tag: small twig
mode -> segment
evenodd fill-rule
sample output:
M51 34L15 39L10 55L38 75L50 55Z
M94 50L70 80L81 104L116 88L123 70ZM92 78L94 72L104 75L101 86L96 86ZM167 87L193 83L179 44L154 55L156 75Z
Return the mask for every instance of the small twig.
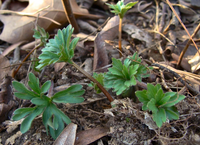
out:
M93 82L96 84L97 84L97 85L105 95L108 99L110 102L114 101L114 100L108 92L109 91L105 90L105 88L95 79L88 73L86 72L81 68L74 62L72 60L72 65L78 70L82 73Z
M69 0L61 0L64 8L65 14L67 17L69 22L74 28L74 33L78 33L79 32L79 28L74 15L72 11L71 5Z
M14 78L17 73L21 67L22 65L34 51L35 50L44 45L42 44L44 43L41 43L38 45L30 51L28 55L24 58L22 62L18 67L17 69L12 72L12 77Z
M169 72L174 75L175 78L177 79L185 86L195 95L198 95L199 97L200 93L189 85L182 79L180 75L166 67L161 65L157 63L155 63L151 65L154 66L159 67L159 69Z
M193 40L189 39L186 45L180 55L179 59L178 60L177 67L179 67L181 63L183 57L188 48L192 41ZM199 31L200 27L200 23L199 23L195 30L194 31L194 32L191 37L193 38L197 33Z

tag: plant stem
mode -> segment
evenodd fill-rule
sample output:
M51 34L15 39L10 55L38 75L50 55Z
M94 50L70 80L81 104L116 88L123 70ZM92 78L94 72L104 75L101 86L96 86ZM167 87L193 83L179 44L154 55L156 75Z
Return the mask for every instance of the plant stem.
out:
M120 18L119 21L119 39L118 43L120 52L120 57L122 57L122 47L121 43L122 39L121 41L122 33L122 18L118 17Z
M114 100L108 92L109 91L105 90L105 88L95 79L88 73L85 71L74 62L71 60L72 61L72 65L78 70L82 73L93 82L97 84L97 85L105 95L108 99L110 102L114 101Z
M17 73L21 67L23 63L24 63L33 52L35 50L44 45L42 42L41 43L31 50L28 54L23 60L21 64L19 65L17 69L12 72L12 77L14 78Z

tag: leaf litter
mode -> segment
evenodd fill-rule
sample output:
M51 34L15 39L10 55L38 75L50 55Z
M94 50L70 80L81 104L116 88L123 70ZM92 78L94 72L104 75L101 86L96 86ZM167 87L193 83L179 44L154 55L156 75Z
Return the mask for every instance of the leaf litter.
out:
M142 80L143 84L138 83L138 89L144 88L146 83L156 84L161 83L166 92L170 90L183 94L187 97L176 105L180 114L179 120L166 122L159 130L151 117L151 112L146 112L142 111L142 104L137 101L135 102L131 99L112 94L116 101L116 107L112 108L103 94L95 94L93 89L86 85L91 82L69 65L58 65L54 67L47 67L40 78L42 83L48 80L54 81L54 90L59 89L59 91L74 84L82 84L87 91L84 95L85 101L81 104L73 104L75 105L63 104L57 106L68 114L72 121L78 127L72 131L78 132L71 134L77 137L79 133L94 130L96 134L90 135L82 139L81 143L88 142L85 144L97 144L101 141L104 144L173 144L200 144L199 121L200 117L199 100L199 54L191 42L179 66L177 66L178 59L187 42L190 38L180 24L176 22L177 20L167 3L162 4L156 1L156 3L140 1L136 6L132 8L124 18L123 23L124 24L122 37L124 42L123 52L124 58L138 51L146 63L150 64L159 64L154 66L154 70L149 78ZM101 29L96 28L97 33L96 37L92 35L91 39L82 41L81 47L90 46L85 48L83 56L80 49L75 51L75 61L81 65L88 59L93 60L93 66L90 70L102 70L106 71L106 68L110 67L111 59L117 50L118 30L118 26L117 17L110 14L111 20ZM20 134L18 127L13 127L12 131L5 130L15 122L2 121L0 136L2 144L52 144L56 142L46 134L45 129L42 124L41 117L38 117L33 123L30 131L25 134ZM12 43L16 44L5 51L6 57L1 54L1 80L10 72L10 68L2 69L4 66L9 66L13 56L11 51L16 45L23 49L22 41L32 39L32 34L25 34L23 30L18 33L19 38L13 37L12 32L14 27L10 26L11 24L4 23L4 27L9 30L7 33L3 32L0 38L8 43ZM189 32L192 35L197 26L199 19L199 4L197 0L196 8L193 7L195 0L188 1L184 0L179 0L179 7L175 9L178 13ZM95 15L88 11L95 12L108 17L109 10L105 7L96 7L95 2L91 1L81 1L82 9L76 4L71 4L74 9L76 18L84 17L95 22L101 26L102 18L94 21ZM27 71L29 66L30 67L28 63L23 66L18 75L17 79L23 82L26 82ZM9 120L11 105L7 102L1 102L2 106L8 106L6 120ZM17 17L26 17L17 15L1 15L0 20ZM20 106L32 105L30 102L22 102L13 98ZM198 47L199 45L199 32L193 38ZM9 90L6 89L7 93L2 93L6 90L1 90L1 97L7 97ZM25 29L25 23L21 26L17 24L20 29ZM34 28L34 24L28 23L32 25L27 30ZM59 18L51 17L53 20L58 21ZM99 128L107 130L100 133ZM54 24L51 30L57 30ZM84 35L89 36L89 33L84 31ZM45 22L43 27L49 27ZM167 51L169 46L174 48ZM105 4L104 0L97 0L101 2ZM67 22L67 19L63 18L62 21ZM34 11L29 12L39 11L39 7ZM21 60L26 56L21 55ZM30 20L36 19L30 16ZM171 23L172 18L175 23ZM40 50L36 51L39 55ZM162 30L157 28L163 27ZM176 27L168 27L172 25ZM37 71L36 75L40 75ZM161 19L161 16L166 16ZM15 125L20 125L20 122ZM75 137L72 137L73 142ZM170 35L174 33L173 37Z

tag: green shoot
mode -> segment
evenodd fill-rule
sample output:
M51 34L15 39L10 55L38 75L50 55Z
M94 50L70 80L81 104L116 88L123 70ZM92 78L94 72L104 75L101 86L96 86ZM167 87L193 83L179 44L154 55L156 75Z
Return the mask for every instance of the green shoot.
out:
M175 120L179 119L179 114L175 106L173 106L185 98L185 96L183 95L178 94L175 92L171 92L163 93L163 91L159 83L158 85L154 86L151 84L147 84L147 90L140 91L136 91L136 96L138 97L139 101L143 103L143 105L142 109L152 111L153 119L156 123L156 125L160 128L165 121L166 123L167 118L170 120L176 119Z
M124 60L124 65L120 60L113 58L112 61L112 68L109 68L107 73L104 77L104 87L108 89L113 88L113 91L118 95L122 94L129 90L132 86L135 86L137 82L136 80L140 81L141 82L143 77L144 78L145 78L149 76L148 71L149 68L148 67L141 64L141 60L137 53L136 53L131 57L129 57Z
M42 113L42 117L43 123L46 129L48 135L48 128L49 130L51 135L55 140L63 130L64 128L64 123L68 124L72 121L60 110L56 107L55 103L80 103L84 101L84 98L79 96L83 95L85 91L83 90L81 85L74 85L63 91L61 91L55 94L50 98L45 95L45 94L49 89L51 85L51 81L46 81L40 88L39 83L39 79L35 77L34 73L29 73L29 79L28 84L31 89L32 90L27 89L23 84L16 81L13 81L13 87L18 91L13 94L18 98L28 100L29 100L35 105L34 107L20 108L16 110L15 109L14 116L11 118L16 121L25 118L22 123L20 129L23 134L29 130L34 119Z
M124 0L120 0L122 1L117 1L119 2L115 5L110 4L106 3L111 9L114 9L110 12L114 13L119 16L120 20L119 21L119 49L122 53L121 39L122 29L122 20L126 12L133 6L138 2L131 2L125 5L124 4ZM121 54L120 52L120 56L122 56Z
M79 38L74 38L71 42L71 36L74 30L71 25L68 25L68 27L58 31L58 33L54 38L49 40L49 43L46 44L45 48L42 49L42 53L39 57L40 61L39 60L40 65L37 66L38 69L42 69L45 66L56 63L57 62L65 62L71 64L82 73L97 85L109 100L111 103L113 100L113 99L110 95L100 83L89 74L86 72L75 63L72 59L74 55L74 50L78 42Z

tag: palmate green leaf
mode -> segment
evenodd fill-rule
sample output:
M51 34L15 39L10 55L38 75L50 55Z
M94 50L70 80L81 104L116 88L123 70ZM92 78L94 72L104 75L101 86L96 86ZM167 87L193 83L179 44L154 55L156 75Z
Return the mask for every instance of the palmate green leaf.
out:
M34 98L30 101L34 104L40 106L47 106L49 104L50 100L51 99L45 96L41 97L43 98Z
M176 93L172 96L171 96L167 103L162 106L163 107L169 107L173 106L185 98L185 97L186 96L182 95Z
M65 90L59 92L55 94L52 98L53 102L59 103L63 102L61 103L80 103L84 101L84 98L80 97L79 96L83 95L85 91L84 90L80 90L82 89L82 85L74 85Z
M166 113L167 116L169 120L175 119L175 120L179 119L179 114L175 106L170 107L165 109Z
M23 134L24 133L27 132L30 128L33 120L39 115L41 114L44 109L43 107L39 107L35 108L35 109L29 116L24 119L21 125L20 130Z
M38 94L42 93L41 92L39 85L39 79L35 77L36 76L32 73L29 73L29 79L28 84L30 88Z
M16 121L19 120L23 118L34 111L32 110L35 110L35 108L30 108L26 107L28 108L20 108L16 110L15 110L13 114L14 114L12 118L12 120Z
M40 61L39 62L44 65L40 65L36 68L41 69L44 67L44 66L56 63L57 62L65 62L72 63L71 60L73 58L74 54L74 50L78 42L79 38L74 38L71 42L71 37L74 29L73 29L71 25L68 25L67 27L61 30L58 30L58 34L53 38L55 39L50 39L46 46L42 51L42 53L39 57Z
M55 114L62 118L63 121L67 124L71 123L71 121L68 116L67 116L61 111L52 103L51 105L50 103L51 112L52 110L53 114Z
M46 108L43 113L42 117L43 123L46 129L47 134L48 136L48 122L51 117L52 117L53 113L51 110L51 108L49 104L47 107L46 105Z
M22 99L31 100L32 98L39 97L39 95L34 93L34 92L31 91L26 88L25 85L16 81L13 81L12 83L13 87L19 92L15 92L14 95L19 98Z
M64 128L64 124L62 120L63 119L59 119L58 117L58 123L59 125L57 129L53 129L53 128L49 126L49 130L51 135L54 140L56 140L56 139L60 134L63 130Z
M158 109L156 105L156 100L154 98L150 99L150 100L147 104L148 109L154 113L155 113L159 110Z
M166 123L166 114L164 109L162 108L160 108L157 112L153 113L153 119L156 123L156 125L160 128L165 121Z
M41 93L46 93L49 89L51 85L51 81L49 81L51 80L47 81L42 85L41 89Z

